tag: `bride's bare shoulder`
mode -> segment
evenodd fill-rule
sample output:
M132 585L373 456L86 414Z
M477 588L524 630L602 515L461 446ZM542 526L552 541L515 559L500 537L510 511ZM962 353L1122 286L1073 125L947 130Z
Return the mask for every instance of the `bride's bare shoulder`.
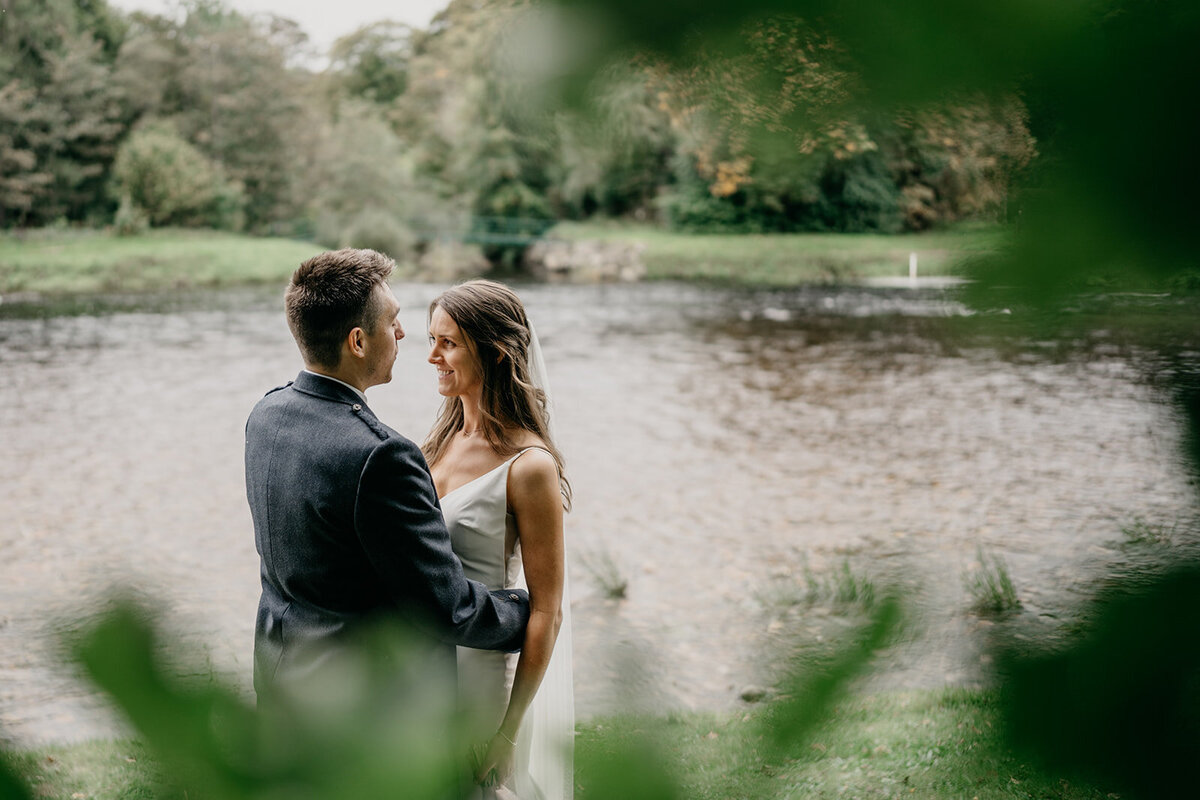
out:
M537 492L548 487L556 493L559 479L558 466L554 458L547 449L543 440L532 433L518 440L518 446L526 450L515 459L510 470L510 488Z

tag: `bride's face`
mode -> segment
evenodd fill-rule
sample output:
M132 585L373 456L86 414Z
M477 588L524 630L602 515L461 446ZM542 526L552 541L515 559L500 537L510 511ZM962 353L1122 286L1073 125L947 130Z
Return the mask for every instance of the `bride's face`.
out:
M438 393L446 397L463 396L482 396L482 374L478 359L458 325L441 307L435 307L429 324L430 352L428 361L438 369Z

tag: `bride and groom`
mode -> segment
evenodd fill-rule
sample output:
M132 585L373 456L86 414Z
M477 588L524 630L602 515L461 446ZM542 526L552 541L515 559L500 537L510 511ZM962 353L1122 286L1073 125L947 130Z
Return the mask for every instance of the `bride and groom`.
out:
M486 794L555 800L574 794L570 747L574 723L569 609L562 516L571 499L560 455L554 444L541 353L519 298L504 285L471 280L442 293L429 307L430 360L444 403L426 443L420 448L379 421L366 403L366 388L389 382L403 331L397 318L400 305L387 282L395 262L374 250L338 250L317 255L296 269L285 295L287 319L306 366L294 381L269 393L256 405L246 425L246 485L260 561L262 590L256 623L254 681L261 698L276 682L312 669L357 631L381 619L399 618L415 626L427 655L457 673L462 702L480 724L476 777Z

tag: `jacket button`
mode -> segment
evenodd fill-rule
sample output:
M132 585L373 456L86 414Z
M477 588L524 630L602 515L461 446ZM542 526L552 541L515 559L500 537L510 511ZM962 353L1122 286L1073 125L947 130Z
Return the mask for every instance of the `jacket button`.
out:
M354 404L351 408L355 411L361 411L363 407L359 404Z
M515 601L519 600L519 596L515 594L510 594L509 597L511 600Z

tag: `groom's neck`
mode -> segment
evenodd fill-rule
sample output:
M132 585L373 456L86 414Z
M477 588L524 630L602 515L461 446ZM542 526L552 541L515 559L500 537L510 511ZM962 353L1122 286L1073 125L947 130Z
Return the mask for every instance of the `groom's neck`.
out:
M305 369L310 372L336 380L351 387L356 389L360 394L365 394L366 387L360 377L351 371L342 369L331 369L325 366L305 363Z

